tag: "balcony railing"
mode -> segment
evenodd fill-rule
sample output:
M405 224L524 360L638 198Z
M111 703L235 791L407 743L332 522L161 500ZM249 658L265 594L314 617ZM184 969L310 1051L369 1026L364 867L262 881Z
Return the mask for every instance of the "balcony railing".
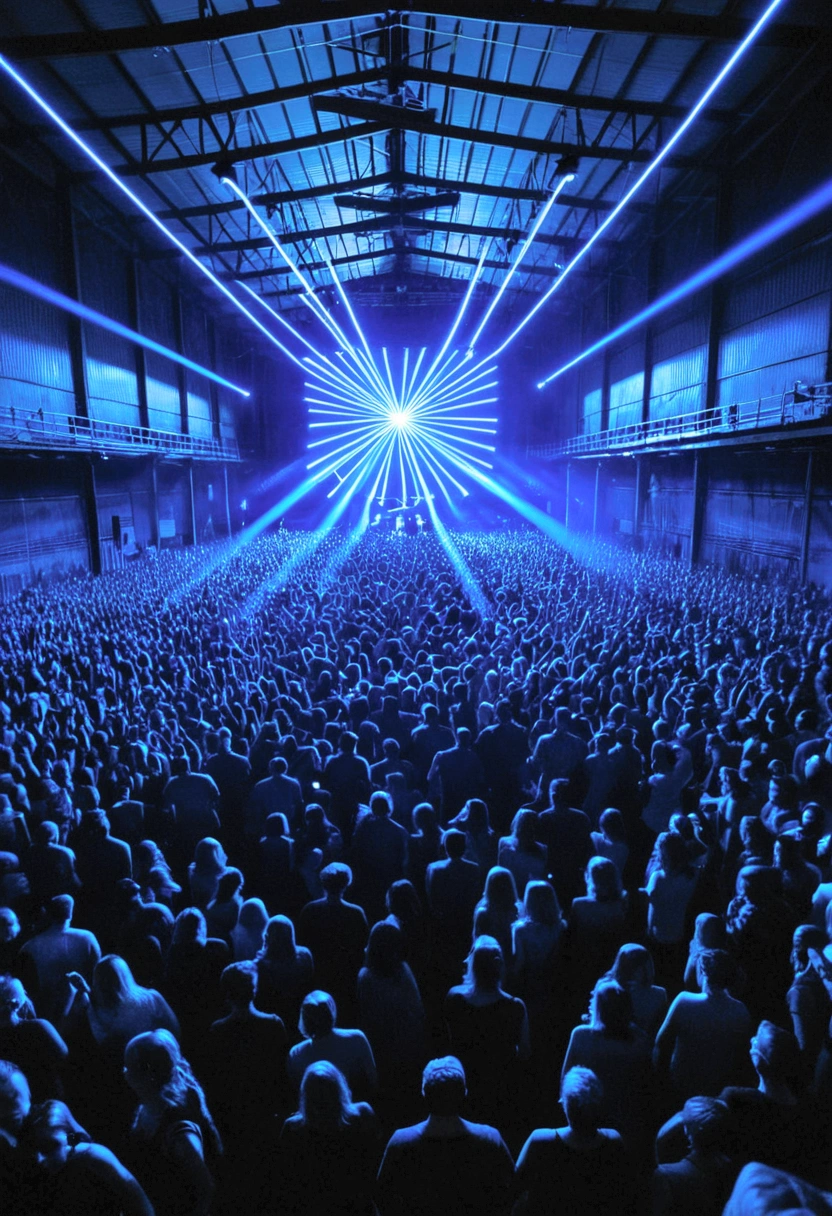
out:
M648 420L576 436L568 440L527 447L527 456L542 459L614 451L629 455L630 449L690 441L780 426L790 426L818 420L829 414L832 409L832 382L810 386L798 385L780 395L731 404L709 412L701 410Z
M19 410L12 406L0 407L0 448L42 448L108 454L127 453L135 455L156 453L160 455L187 457L194 459L236 461L241 458L236 440L198 437L123 423L111 422L41 410Z

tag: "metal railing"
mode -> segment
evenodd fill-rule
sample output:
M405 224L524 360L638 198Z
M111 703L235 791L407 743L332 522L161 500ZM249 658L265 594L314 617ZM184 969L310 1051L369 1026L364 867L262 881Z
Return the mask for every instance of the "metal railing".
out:
M85 452L173 455L201 460L217 460L236 461L241 458L236 440L199 437L123 423L112 422L41 410L21 410L11 406L0 406L0 448L16 448L55 449Z
M726 435L778 426L789 426L823 418L832 408L832 382L809 386L798 385L779 395L726 405L711 411L700 410L643 421L576 436L565 441L527 447L527 455L539 459L613 451L627 452L631 449L720 435Z

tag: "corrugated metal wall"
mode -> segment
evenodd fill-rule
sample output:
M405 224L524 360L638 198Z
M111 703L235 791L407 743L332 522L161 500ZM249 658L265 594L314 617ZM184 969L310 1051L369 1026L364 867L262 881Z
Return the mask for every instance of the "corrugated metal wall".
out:
M696 312L661 330L653 335L653 361L649 405L649 419L656 420L683 414L695 414L704 409L707 365L707 315L699 308Z
M140 424L135 349L129 342L97 326L85 324L86 368L90 416L99 420L135 426ZM127 255L116 242L83 218L76 222L81 297L90 307L126 325L131 323L129 299Z
M614 428L636 424L641 421L644 387L644 342L643 337L638 341L610 355L609 368L610 390L609 410L609 427Z

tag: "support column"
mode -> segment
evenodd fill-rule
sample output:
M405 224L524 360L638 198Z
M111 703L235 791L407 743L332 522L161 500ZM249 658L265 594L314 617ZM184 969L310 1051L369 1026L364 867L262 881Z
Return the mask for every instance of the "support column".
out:
M59 181L56 193L59 210L64 284L68 295L80 302L82 298L77 234L72 199L72 190L68 178L64 176ZM69 314L66 318L76 419L89 420L89 395L87 377L86 343L83 321Z
M89 543L90 559L90 567L93 574L97 575L101 573L102 567L101 542L97 500L95 465L93 457L84 459L82 474L83 478L83 495Z
M690 550L690 565L694 566L699 563L707 493L707 454L701 450L696 452L694 462L693 506L691 527Z
M801 584L805 584L808 579L810 544L814 490L814 450L810 449L808 453L804 497L804 508L800 563L800 578Z
M197 531L194 488L193 461L187 461L187 486L189 513L189 517L191 528L191 532L190 545L196 545L197 541Z
M150 464L151 478L151 542L158 550L160 547L160 539L159 500L158 489L157 462L155 458L151 458Z
M181 364L176 364L177 385L179 398L180 422L180 428L182 435L189 436L189 425L187 391L186 370ZM175 349L181 354L185 355L184 344L184 332L181 295L178 289L173 289L173 310Z
M134 351L140 426L146 429L150 428L147 386L146 349L138 343L133 343ZM130 325L137 333L142 331L138 270L136 258L132 256L128 262L128 300Z
M229 491L228 469L226 464L223 464L223 471L224 499L227 533L230 539L232 532Z
M564 525L565 530L569 530L570 503L571 483L571 462L567 461L566 468L565 508Z
M595 473L593 508L592 533L594 537L597 533L600 483L601 463L599 460L596 464Z
M635 494L633 530L634 539L640 535L640 525L644 490L643 483L643 468L644 462L643 458L636 457L636 471Z

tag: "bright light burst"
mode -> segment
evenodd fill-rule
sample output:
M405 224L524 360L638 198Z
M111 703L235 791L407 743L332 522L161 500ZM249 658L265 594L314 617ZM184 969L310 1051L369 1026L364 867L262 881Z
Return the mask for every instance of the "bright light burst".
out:
M319 480L336 479L329 495L352 494L373 478L372 497L406 507L435 495L437 489L449 502L452 488L467 497L468 492L459 475L470 475L472 465L490 470L497 418L486 411L497 402L494 366L467 374L462 369L458 350L434 361L426 373L419 375L427 350L423 347L412 360L410 347L403 349L399 367L386 347L378 361L367 347L362 358L345 359L341 370L309 357L305 361L310 378L306 384L311 433L309 471Z

